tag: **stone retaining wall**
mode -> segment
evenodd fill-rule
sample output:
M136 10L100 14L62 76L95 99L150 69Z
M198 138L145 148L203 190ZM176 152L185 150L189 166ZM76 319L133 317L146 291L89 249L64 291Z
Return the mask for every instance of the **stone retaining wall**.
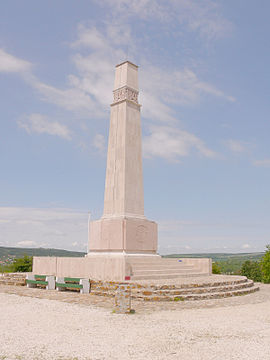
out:
M25 286L26 284L26 273L0 273L0 284L7 285Z
M160 283L155 284L150 282L138 283L140 282L128 282L128 287L131 293L131 298L146 301L168 301L201 300L245 295L259 290L259 285L254 286L253 281L241 276L225 276L219 275L220 279L215 276L215 278L208 277L204 280L196 281L190 278L190 282L181 283L177 282L173 283L169 280L165 280ZM117 281L102 281L90 280L90 285L91 287L90 294L106 297L114 297L121 282ZM5 273L0 275L0 284L23 286L26 284L26 273Z

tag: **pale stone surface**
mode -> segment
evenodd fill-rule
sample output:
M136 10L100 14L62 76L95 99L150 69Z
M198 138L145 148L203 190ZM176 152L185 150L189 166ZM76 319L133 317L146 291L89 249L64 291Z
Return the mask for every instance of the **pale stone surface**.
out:
M144 273L140 277L140 279L150 278L154 279L174 277L174 279L180 276L203 276L211 274L210 267L211 259L189 259L188 265L185 258L182 263L177 259L163 259L159 256L154 254L150 255L144 254L126 254L122 252L115 253L109 252L91 253L87 256L83 258L59 257L34 257L33 264L33 273L43 275L53 275L61 277L76 277L105 280L123 281L128 277L138 279L136 267L140 266ZM157 270L158 275L154 276L152 273ZM150 269L151 276L146 276Z
M157 249L157 223L145 219L135 218L108 218L106 219L102 219L91 223L90 234L90 241L91 251L124 251L128 253L156 253Z
M89 236L89 253L101 251L109 252L140 253L157 253L157 223L147 220L144 215L144 206L143 183L141 129L140 110L140 106L138 103L138 67L127 61L116 66L114 92L114 101L111 107L111 113L105 189L104 200L104 212L102 218L99 220L91 222Z
M128 86L138 91L139 90L138 85L138 77L137 73L138 69L138 66L128 61L126 61L116 66L114 89L116 89L120 88L124 86Z
M104 201L104 217L119 216L128 216L144 215L143 185L141 135L140 112L140 106L135 101L129 100L128 94L124 90L132 91L132 89L121 89L115 88L114 92L121 90L123 94L121 101L116 100L111 107L111 114L107 162L106 179ZM115 83L125 87L129 84L129 86L133 86L137 85L134 78L137 77L137 68L127 62L116 68L116 78ZM129 77L132 77L133 81L128 81Z
M53 257L49 259L54 259L54 267L52 266L52 262L48 262L46 257L34 257L33 266L33 273L36 274L46 275L48 274L60 277L77 277L95 279L99 279L110 280L115 279L121 281L125 278L125 260L123 256L116 256L112 257L108 255L106 256L94 256L81 258L63 257Z

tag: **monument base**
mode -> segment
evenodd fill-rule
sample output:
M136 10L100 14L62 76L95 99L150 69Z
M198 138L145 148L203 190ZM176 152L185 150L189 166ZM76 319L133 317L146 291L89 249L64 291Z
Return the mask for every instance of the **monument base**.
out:
M161 258L159 255L155 254L127 254L123 252L121 253L96 253L92 252L84 257L34 257L33 262L33 273L43 275L53 275L61 277L73 277L88 278L97 280L120 281L130 280L132 276L132 263L137 262L146 263L152 263Z
M90 252L102 252L100 253L109 252L122 252L130 254L156 254L157 250L157 223L150 221L143 217L128 217L125 216L121 217L104 217L99 220L90 223L89 242L89 248Z
M211 259L199 258L196 259L188 258L177 259L161 258L161 256L154 254L140 254L114 253L96 253L92 252L84 257L34 257L33 264L33 273L43 275L53 275L61 277L73 277L88 278L92 280L113 281L128 281L149 279L153 280L195 276L203 276L212 274L212 263Z

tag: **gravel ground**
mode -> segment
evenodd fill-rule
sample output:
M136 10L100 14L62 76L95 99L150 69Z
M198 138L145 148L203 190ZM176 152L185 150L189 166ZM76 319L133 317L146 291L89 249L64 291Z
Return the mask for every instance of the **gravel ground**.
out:
M0 331L0 359L51 359L64 360L87 359L91 360L132 359L159 359L204 360L219 359L223 360L246 359L266 360L270 359L270 285L262 285L261 290L257 293L235 298L228 299L171 304L152 303L143 304L135 301L133 306L138 312L133 315L121 315L112 313L111 302L104 298L104 306L100 305L82 302L72 303L73 293L71 297L60 295L59 300L51 300L40 295L48 296L48 292L36 289L17 288L20 295L16 294L15 287L0 287L0 308L1 312ZM28 293L27 298L23 292Z

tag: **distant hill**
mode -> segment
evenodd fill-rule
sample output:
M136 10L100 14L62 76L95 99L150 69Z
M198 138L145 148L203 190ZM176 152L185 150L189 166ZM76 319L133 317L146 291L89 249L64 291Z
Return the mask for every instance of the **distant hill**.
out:
M24 255L33 256L48 256L69 257L82 257L87 253L81 252L69 251L60 249L56 249L36 248L30 248L8 247L0 247L0 259L6 258L8 256L23 257Z
M0 247L0 259L1 259L9 255L17 257L23 257L24 255L33 256L47 256L70 257L82 257L86 255L86 252L81 252L71 251L60 249L34 248L5 247ZM208 253L186 254L172 254L163 256L163 257L170 258L210 258L214 261L224 261L233 260L243 262L247 260L259 261L264 254L264 252L259 252L255 253Z
M189 254L172 254L164 256L164 257L171 258L178 258L176 257L183 258L211 258L214 262L219 261L224 261L231 260L240 261L241 263L247 260L258 261L259 261L264 254L264 252L258 252L254 253L209 253Z

